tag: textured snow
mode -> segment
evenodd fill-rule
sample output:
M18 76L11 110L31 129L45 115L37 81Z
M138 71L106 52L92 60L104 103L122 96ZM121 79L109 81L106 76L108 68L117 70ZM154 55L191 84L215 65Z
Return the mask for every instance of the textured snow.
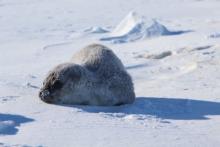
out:
M84 30L84 32L91 33L105 33L110 32L106 29L101 27L95 26L97 27L92 27L88 29Z
M130 42L142 39L156 37L168 35L175 35L183 33L183 31L169 31L165 26L161 24L157 21L152 19L153 20L145 20L144 17L140 17L136 12L132 11L122 20L110 34L109 37L105 37L100 39L100 40L105 41L110 41L114 43L121 43Z
M0 0L0 121L0 146L7 147L76 147L92 146L97 147L115 147L119 146L136 147L148 146L153 147L220 147L220 141L220 62L220 51L219 38L212 38L208 36L219 32L220 20L220 0L131 0L127 1L121 0L102 1L98 0L89 1L81 0L18 0ZM50 69L60 63L68 61L80 48L94 42L103 44L111 48L122 61L133 79L135 88L136 98L134 104L114 107L69 106L46 104L39 99L38 92L47 73ZM126 42L122 44L113 44L106 41L100 41L100 38L105 38L113 35L119 37L118 41ZM81 31L87 28L93 28L90 30L100 30L92 27L99 26L107 29L111 32L101 33L93 33ZM160 35L165 30L172 32L176 30L192 30L188 33L183 33L172 35ZM131 17L125 21L117 28L117 23L133 9L136 14L130 13ZM150 34L154 35L156 30L157 35L149 38L144 36ZM142 26L137 28L136 24Z
M132 11L116 26L116 28L112 31L111 36L123 36L132 31L132 29L136 28L136 26L143 23L142 17L139 16L136 12Z

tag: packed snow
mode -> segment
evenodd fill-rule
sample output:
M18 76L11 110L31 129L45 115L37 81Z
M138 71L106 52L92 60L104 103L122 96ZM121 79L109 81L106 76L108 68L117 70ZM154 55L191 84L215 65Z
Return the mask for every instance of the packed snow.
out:
M105 33L110 32L106 29L101 27L91 27L91 28L84 30L84 32L93 33Z
M111 33L108 37L101 38L100 40L105 41L110 41L114 43L121 43L130 42L142 39L156 37L167 35L175 35L184 33L184 31L169 31L166 27L155 20L145 20L144 17L140 17L136 12L132 11L121 21Z
M156 147L189 147L193 146L206 147L220 147L220 48L218 33L220 24L220 0L133 0L128 1L120 0L103 1L99 0L88 1L82 0L21 0L17 1L11 0L0 0L0 90L0 146L7 147L58 147L62 146L69 147L77 146L114 147L120 146L137 147L147 146ZM122 61L133 79L136 96L134 104L110 107L60 105L46 104L39 99L38 92L48 71L58 64L68 61L76 51L91 43L99 43L108 46Z

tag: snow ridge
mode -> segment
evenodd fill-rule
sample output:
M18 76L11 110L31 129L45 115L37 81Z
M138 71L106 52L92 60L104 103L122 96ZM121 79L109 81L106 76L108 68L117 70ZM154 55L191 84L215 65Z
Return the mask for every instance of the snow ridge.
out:
M108 37L101 38L100 40L103 41L110 41L113 43L120 43L131 42L142 39L149 38L157 37L161 36L170 35L174 35L182 33L183 32L177 32L168 30L165 26L161 24L156 20L147 20L147 21L142 17L138 16L137 13L136 13L132 11L122 20L110 34Z

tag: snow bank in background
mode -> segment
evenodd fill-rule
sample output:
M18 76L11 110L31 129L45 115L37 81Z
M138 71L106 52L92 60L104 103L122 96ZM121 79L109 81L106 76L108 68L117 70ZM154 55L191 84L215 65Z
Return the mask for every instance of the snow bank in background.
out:
M143 18L141 18L141 17L136 14L138 13L136 13L132 11L132 12L129 13L116 27L112 32L111 35L114 36L123 36L125 35L133 29L137 27L140 23L140 26L143 22Z
M158 36L171 35L179 34L182 32L175 32L169 31L166 27L155 20L150 20L146 21L143 17L138 16L137 13L133 12L130 12L116 27L111 33L108 37L101 38L100 40L105 41L111 41L114 43L119 43L130 42L135 41L140 39L156 37Z
M88 29L84 30L84 32L89 33L105 33L110 32L106 29L101 27L95 26L96 27L92 27Z

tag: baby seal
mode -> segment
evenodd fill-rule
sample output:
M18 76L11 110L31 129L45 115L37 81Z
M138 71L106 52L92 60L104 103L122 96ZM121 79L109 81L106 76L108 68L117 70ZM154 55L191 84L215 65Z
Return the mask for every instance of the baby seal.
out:
M131 104L135 101L135 95L132 80L119 58L110 49L105 46L98 44L93 44L84 48L77 52L69 62L61 64L52 69L44 81L41 89L39 93L39 97L45 102L49 103L62 104L85 105L114 106L113 105Z

